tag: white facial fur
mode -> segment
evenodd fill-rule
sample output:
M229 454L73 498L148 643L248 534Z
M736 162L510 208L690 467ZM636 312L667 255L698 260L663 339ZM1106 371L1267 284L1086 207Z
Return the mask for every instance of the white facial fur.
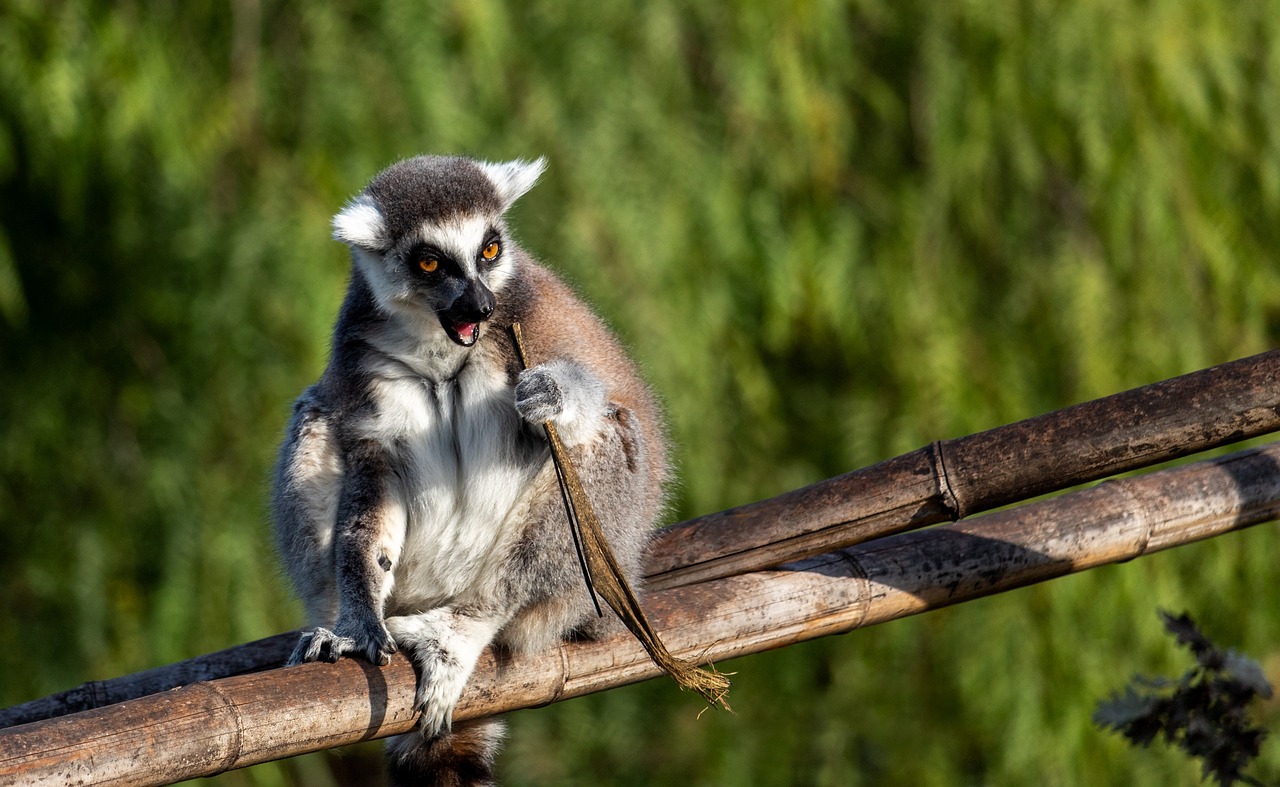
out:
M370 251L356 245L353 249L353 260L364 275L370 286L376 301L383 309L394 310L398 304L410 304L412 300L412 291L404 277L396 275L396 271L388 264L381 253Z

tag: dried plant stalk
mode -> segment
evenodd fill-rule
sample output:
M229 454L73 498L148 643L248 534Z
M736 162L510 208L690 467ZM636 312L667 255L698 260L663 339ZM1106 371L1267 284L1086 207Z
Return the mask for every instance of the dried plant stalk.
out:
M584 577L589 594L600 596L641 644L654 662L674 679L681 688L695 691L711 704L728 708L727 695L730 683L726 676L716 671L699 668L696 664L672 656L650 623L612 552L586 490L553 422L549 420L543 424L564 499L568 523L580 558L584 560ZM528 368L530 364L525 348L520 323L512 323L511 334L522 368Z

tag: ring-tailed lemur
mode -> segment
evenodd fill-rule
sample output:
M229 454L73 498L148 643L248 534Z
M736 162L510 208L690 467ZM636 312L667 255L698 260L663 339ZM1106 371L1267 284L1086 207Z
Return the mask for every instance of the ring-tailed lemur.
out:
M291 663L356 655L382 665L400 648L418 667L419 734L401 736L388 747L393 778L410 783L486 784L502 729L496 721L451 727L451 713L481 651L491 640L520 652L542 648L596 619L581 576L541 423L552 418L587 487L624 572L636 586L644 547L663 508L668 456L658 406L614 336L569 288L514 243L503 220L506 212L539 178L545 161L494 164L450 157L419 157L397 163L381 173L333 219L334 237L350 246L353 260L349 288L335 327L329 364L318 382L300 396L280 452L273 492L278 546L315 629L303 635ZM507 327L520 321L535 367L520 373Z

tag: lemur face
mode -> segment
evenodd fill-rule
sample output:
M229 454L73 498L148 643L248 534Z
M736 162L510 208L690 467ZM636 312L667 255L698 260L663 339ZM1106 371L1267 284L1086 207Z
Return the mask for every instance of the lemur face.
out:
M478 340L482 324L494 314L497 295L512 273L513 258L508 252L503 215L515 200L534 185L546 162L492 164L459 158L420 157L396 163L377 176L368 187L333 219L334 237L350 245L356 262L384 311L412 318L436 317L447 338L467 348Z
M480 324L492 315L496 305L495 289L500 291L505 276L498 272L499 267L510 267L503 253L503 235L499 217L474 215L458 217L440 224L424 224L410 244L391 264L407 273L415 300L425 305L436 313L447 336L461 346L471 346L478 339Z

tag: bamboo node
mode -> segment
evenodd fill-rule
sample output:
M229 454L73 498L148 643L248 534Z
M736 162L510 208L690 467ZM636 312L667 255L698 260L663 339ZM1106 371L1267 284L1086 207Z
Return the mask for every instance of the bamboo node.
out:
M940 497L952 521L957 521L963 518L967 513L953 487L947 468L945 453L946 441L938 440L931 443L929 447L929 452Z

